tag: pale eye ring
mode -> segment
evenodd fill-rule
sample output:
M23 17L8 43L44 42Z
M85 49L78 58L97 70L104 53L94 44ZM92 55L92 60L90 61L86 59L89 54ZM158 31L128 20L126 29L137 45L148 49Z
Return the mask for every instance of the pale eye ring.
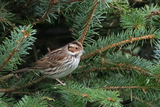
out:
M75 47L76 51L78 48L79 47Z

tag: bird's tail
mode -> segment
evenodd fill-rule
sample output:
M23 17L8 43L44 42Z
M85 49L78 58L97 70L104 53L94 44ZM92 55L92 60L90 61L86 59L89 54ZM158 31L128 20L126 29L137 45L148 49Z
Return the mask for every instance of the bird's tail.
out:
M33 70L31 69L27 67L28 68L24 68L13 72L14 73L18 73L25 72L29 72Z

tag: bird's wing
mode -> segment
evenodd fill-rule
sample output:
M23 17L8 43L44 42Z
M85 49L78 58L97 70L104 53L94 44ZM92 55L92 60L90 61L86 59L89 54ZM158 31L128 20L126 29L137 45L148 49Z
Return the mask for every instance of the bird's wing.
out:
M66 54L61 51L63 50L57 50L59 49L52 51L45 55L45 56L34 63L32 68L35 69L44 69L52 67L60 66L62 64L62 60L65 58Z

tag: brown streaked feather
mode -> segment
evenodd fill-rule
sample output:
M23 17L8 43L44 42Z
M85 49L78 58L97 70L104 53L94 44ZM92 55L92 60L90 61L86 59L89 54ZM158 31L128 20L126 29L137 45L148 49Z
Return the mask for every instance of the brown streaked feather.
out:
M44 69L50 66L49 65L47 62L46 58L43 58L37 61L32 65L34 66L30 68L34 69Z
M58 66L62 64L61 62L65 57L66 56L64 52L63 54L63 51L61 49L57 49L57 50L52 51L45 55L44 58L39 59L39 60L32 65L34 66L30 68L37 69L45 69L50 67L54 67Z

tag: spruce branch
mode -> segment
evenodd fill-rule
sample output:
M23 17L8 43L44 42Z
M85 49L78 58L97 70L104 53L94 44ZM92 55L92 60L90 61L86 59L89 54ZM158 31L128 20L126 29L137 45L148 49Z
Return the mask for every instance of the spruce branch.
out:
M29 96L25 95L24 95L20 101L16 103L14 107L48 107L47 101L45 100L41 100L43 96L43 94L35 93L37 94L31 96L27 95Z
M49 3L48 8L45 13L43 17L41 19L37 19L37 21L33 23L32 24L32 25L36 25L38 23L44 22L46 20L47 16L55 3L56 5L58 2L58 0L49 0Z
M138 70L141 74L143 74L147 76L149 75L153 76L157 78L160 78L160 75L157 75L149 72L145 70L144 69L137 66L135 66L128 64L122 63L117 64L115 65L121 67L126 67L132 69Z
M159 39L155 45L155 49L154 52L155 54L153 56L154 58L153 63L156 65L158 66L155 68L159 68L160 62L160 42ZM155 70L158 72L159 72L159 69Z
M79 95L83 97L84 98L91 98L92 100L92 96L90 96L87 94L81 93L74 91L71 89L72 90L68 89L68 91L77 95ZM114 98L108 97L107 100L111 102L115 102L116 100Z
M50 3L49 4L47 11L46 10L45 14L41 20L43 23L47 17L47 16L51 9L54 4L58 2L58 0L49 0Z
M48 0L49 2L49 3L48 7L43 16L41 19L37 19L37 21L33 23L32 24L32 25L36 25L37 24L45 21L53 6L54 5L61 3L65 3L64 4L66 3L71 4L69 3L80 1L85 1L83 0L71 0L67 1L53 0ZM57 10L56 11L57 13ZM52 12L53 12L53 11L52 10Z
M51 107L55 106L57 107L68 106L84 107L91 103L91 106L118 107L123 105L121 101L126 98L131 100L127 106L148 106L155 107L160 105L159 99L160 99L159 91L160 87L159 83L160 77L160 44L159 37L160 31L158 30L159 26L160 7L157 2L156 6L152 4L143 3L146 7L136 8L136 5L132 6L128 3L129 0L73 0L47 0L32 1L29 5L29 1L14 1L8 2L7 8L5 9L4 3L0 0L0 22L5 32L1 34L5 34L13 28L11 24L17 23L16 16L20 17L19 21L23 23L25 18L20 16L29 16L28 20L34 20L34 24L46 21L56 26L58 25L53 22L61 20L62 14L64 20L59 22L65 23L71 28L73 37L83 43L86 54L83 54L79 69L75 70L73 77L73 82L69 81L66 81L67 86L52 85L52 81L49 81L45 84L38 84L34 91L30 87L45 79L45 77L35 77L35 73L31 72L26 74L18 75L21 79L15 79L16 75L14 72L0 72L0 81L1 86L0 93L6 93L0 97L0 106L10 106L17 107L28 106L45 107L49 106ZM26 35L36 33L29 27L25 31L26 27L21 27L11 32L11 37L6 38L0 47L0 71L13 71L17 69L17 64L22 64L23 58L28 54L27 50L32 48L35 37ZM148 60L140 56L142 55L150 55L149 51L145 49L145 53L141 53L143 50L143 46L147 47L153 43L158 43L156 47L153 45L152 49L154 49L154 61ZM16 13L17 7L22 7L24 2L24 6L20 12ZM23 37L25 38L19 49L17 49ZM137 54L136 56L129 53L137 53L140 49L141 55ZM2 12L5 10L12 10L14 14L8 13L9 11ZM16 105L17 99L17 94L21 99ZM5 61L8 61L6 65L2 68L1 67ZM38 96L42 93L50 93L47 95ZM114 25L121 25L121 27L114 27ZM16 46L17 50L14 54L13 52ZM124 50L131 51L128 53L123 51ZM16 3L16 6L9 6ZM27 7L27 11L23 10ZM29 96L21 96L25 94ZM6 98L2 97L6 95ZM28 31L32 32L27 33ZM139 44L143 45L139 46ZM35 92L35 96L33 96Z
M15 73L11 73L4 76L0 78L0 81L3 82L4 80L12 77L15 76L18 78L17 73L19 73L24 72L25 68L27 71L28 68L27 67L16 71L13 72Z
M151 34L147 35L139 37L132 38L132 36L129 36L131 37L127 40L121 41L117 43L112 44L101 48L87 54L82 56L81 59L82 60L83 60L90 57L102 52L103 51L104 51L111 48L118 46L123 45L127 43L132 43L136 41L150 39L154 40L154 36L156 36L154 34Z
M148 19L153 16L158 15L160 14L160 11L158 9L157 11L153 11L149 14L151 15L146 16L144 16Z
M102 59L102 64L113 63L115 64L113 65L117 65L115 66L119 67L123 69L123 68L127 69L131 69L129 70L134 69L138 71L142 74L146 75L146 76L150 75L156 77L156 78L160 78L160 75L158 75L148 72L150 71L145 70L142 68L138 66L134 66L130 64L122 63L116 63L109 61L104 61L104 59ZM112 68L111 67L111 69L112 69ZM115 67L115 69L116 69L116 68ZM117 69L118 69L118 68L117 67Z
M0 101L0 103L2 103L6 105L7 107L11 107L9 104L3 101Z
M121 69L125 70L129 70L134 69L138 71L142 74L148 76L149 75L153 76L157 78L160 78L160 75L158 75L151 73L148 71L143 69L143 68L136 66L134 66L130 64L120 63L118 64L114 63L114 64L118 67L107 67L99 68L95 67L88 70L86 70L82 72L81 71L81 76L78 78L81 78L83 74L84 74L96 71L97 70L103 70L101 69L106 70L116 70L120 69L123 70ZM109 63L109 64L114 62L107 62L107 60L105 64L103 61L102 65L104 65L108 63Z
M17 46L18 47L15 47L13 51L10 53L9 54L8 58L4 59L5 60L0 67L0 73L4 67L4 65L5 67L7 63L10 62L11 62L11 58L13 57L16 52L19 52L19 49L22 43L27 37L31 35L30 33L26 32L23 30L21 30L23 34L23 38L18 42L16 43L18 43Z
M9 3L4 3L0 0L0 22L2 26L4 31L5 31L6 27L6 26L10 25L10 26L14 27L15 25L11 23L12 22L10 21L15 19L15 15L6 9L4 8L10 3L8 2Z
M88 19L85 21L87 22L85 26L82 34L79 40L80 43L83 43L84 40L88 29L92 18L93 16L93 14L97 6L98 3L100 3L96 1L98 0L95 0L93 3L94 6L93 9L92 9L90 14L89 15Z
M81 72L79 78L80 80L83 76L84 78L84 74L85 76L88 72L89 73L99 70L115 70L119 69L120 68L115 67L106 67L100 68L94 67L92 68L88 70L88 69ZM120 69L122 70L127 70L131 68L127 68L123 67L125 68L121 67Z
M89 95L87 94L76 92L71 89L70 91L70 89L66 90L77 95L79 95L83 97L84 98L89 97Z
M7 19L3 17L4 18L0 18L0 22L1 21L5 23L7 22L8 24L14 27L16 25L14 24L13 24Z
M32 48L29 46L33 45L33 41L34 42L36 38L30 35L34 35L36 31L31 28L33 27L29 25L27 26L21 26L17 27L11 32L11 36L8 38L7 36L0 46L0 55L1 53L0 62L0 70L7 71L12 71L16 69L17 69L17 64L20 64L21 61L24 61L19 57L23 57L29 53L26 51Z
M108 91L101 89L92 89L88 87L87 88L85 84L83 87L81 83L81 85L74 82L74 83L72 82L67 83L68 85L66 87L58 86L57 87L62 94L64 93L66 97L66 94L70 96L70 97L74 96L76 99L76 97L80 99L81 97L81 100L86 101L86 100L92 102L97 102L98 105L102 105L107 106L112 105L113 107L117 107L118 104L120 107L119 101L121 101L121 98L118 97L119 95L117 91L112 91L108 90Z
M141 100L138 98L134 96L131 97L143 103L145 103L150 106L153 107L157 107L151 104L152 102L153 101L149 102L148 102Z
M138 86L112 86L110 87L102 87L102 89L110 89L108 90L113 89L111 90L116 89L114 90L119 89L147 89L154 88L156 87L152 87Z
M146 104L152 107L158 107L156 106L155 106L151 104L153 102L151 101L152 102L147 102L138 98L138 97L132 95L132 96L133 100L134 99ZM130 94L125 93L125 95L130 96L131 96Z
M150 75L156 77L156 78L160 78L160 75L158 75L148 72L150 71L145 70L142 68L138 66L134 66L130 64L123 63L119 63L118 65L118 63L114 63L116 66L122 68L120 67L127 69L131 69L129 70L134 69L138 71L142 74L146 75L146 76ZM112 63L114 62L108 61L104 61L103 59L102 64ZM118 69L118 68L117 67L117 69Z
M44 75L43 77L40 78L36 80L29 82L26 84L20 87L11 88L5 89L0 89L0 92L10 92L14 91L25 88L29 87L45 79Z
M122 8L120 8L111 4L108 5L120 11L122 11Z

